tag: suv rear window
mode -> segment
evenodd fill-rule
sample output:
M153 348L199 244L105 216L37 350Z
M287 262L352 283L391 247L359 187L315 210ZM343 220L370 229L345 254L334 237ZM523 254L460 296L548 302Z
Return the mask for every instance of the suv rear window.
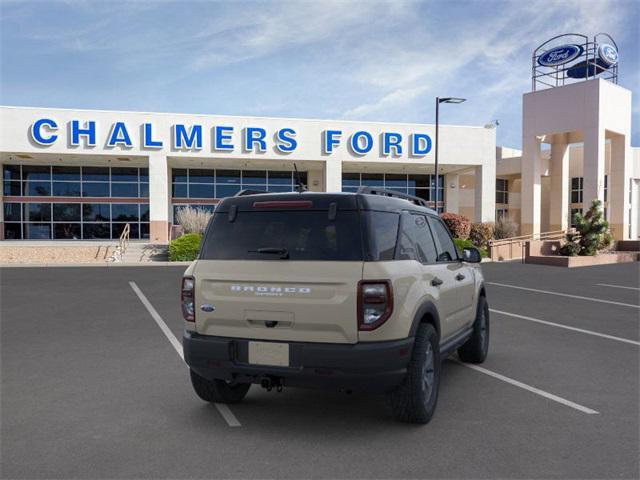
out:
M231 223L227 212L215 213L203 243L200 258L204 260L279 260L284 257L280 252L274 253L263 249L286 251L290 260L357 261L363 261L363 252L359 216L356 211L338 211L335 220L330 220L327 211L310 210L278 211L240 211Z

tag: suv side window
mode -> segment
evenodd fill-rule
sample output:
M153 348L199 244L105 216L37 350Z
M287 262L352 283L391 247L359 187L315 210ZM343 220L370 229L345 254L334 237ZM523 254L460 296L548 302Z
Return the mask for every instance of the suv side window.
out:
M436 243L437 251L437 262L447 262L457 260L458 257L457 250L449 232L442 221L438 218L433 217L429 217L429 223Z
M432 263L436 261L436 249L424 215L405 213L402 217L402 226L398 244L398 249L396 257L399 260L416 260L422 263Z
M393 260L396 243L398 234L399 214L389 212L369 211L364 213L368 220L370 230L369 247L370 251L369 254L372 261L380 261Z

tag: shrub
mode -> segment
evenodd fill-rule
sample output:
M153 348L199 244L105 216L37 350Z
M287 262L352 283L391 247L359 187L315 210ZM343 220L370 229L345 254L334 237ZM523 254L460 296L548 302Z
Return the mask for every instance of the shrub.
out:
M494 238L498 240L498 239L502 239L511 238L517 236L518 232L519 226L515 221L508 217L503 216L496 221L494 227Z
M576 231L568 233L566 237L567 242L562 247L560 251L561 255L576 256L574 255L589 256L594 256L600 251L604 250L610 247L613 241L613 238L609 231L609 225L604 217L600 201L595 199L586 214L576 213L573 219Z
M468 239L471 227L471 224L468 218L462 215L447 212L440 215L443 221L445 222L451 233L454 237L462 239Z
M196 208L189 206L188 206L177 209L176 218L178 225L182 226L184 233L194 233L203 234L212 215L211 213L201 208Z
M482 248L486 248L490 240L494 238L494 234L495 226L494 222L483 222L481 223L472 223L470 231L469 238L473 243L475 245Z
M199 252L202 238L202 235L197 233L189 233L171 242L169 246L169 257L170 261L192 261L196 259Z
M488 253L486 249L477 247L470 239L465 240L458 238L454 238L454 242L461 255L463 248L476 248L479 250L482 257L487 257Z

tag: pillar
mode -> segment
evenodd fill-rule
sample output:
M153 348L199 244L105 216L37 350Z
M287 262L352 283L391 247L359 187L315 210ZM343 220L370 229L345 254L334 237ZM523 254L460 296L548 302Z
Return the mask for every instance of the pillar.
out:
M459 212L459 174L450 173L445 175L445 210L446 212L458 214Z
M568 228L569 210L569 152L567 134L559 134L555 136L551 149L550 174L550 181L549 230L554 231L565 230Z
M495 194L496 180L495 159L492 161L486 161L483 165L475 166L475 189L474 194L475 218L475 222L491 222L495 221Z
M605 164L605 130L597 126L584 130L583 172L583 212L586 212L590 207L593 200L598 199L604 203L604 186Z
M541 208L541 184L542 164L540 151L541 139L534 135L529 136L524 136L523 143L523 155L521 165L522 188L521 201L521 235L540 234Z
M342 192L342 162L337 159L326 159L324 166L324 188L325 192Z
M609 217L610 229L612 234L616 240L621 240L629 238L630 185L629 178L631 177L632 155L628 135L613 135L611 142L611 153L608 191Z
M169 242L169 215L170 201L169 190L170 186L169 181L169 171L167 158L164 154L158 153L149 155L149 191L150 213L150 242L165 244Z

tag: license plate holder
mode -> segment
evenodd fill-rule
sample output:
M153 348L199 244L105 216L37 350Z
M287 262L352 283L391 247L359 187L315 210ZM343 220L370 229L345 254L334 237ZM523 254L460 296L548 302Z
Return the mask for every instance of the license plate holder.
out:
M289 343L269 342L249 341L248 352L248 364L271 366L289 367Z

